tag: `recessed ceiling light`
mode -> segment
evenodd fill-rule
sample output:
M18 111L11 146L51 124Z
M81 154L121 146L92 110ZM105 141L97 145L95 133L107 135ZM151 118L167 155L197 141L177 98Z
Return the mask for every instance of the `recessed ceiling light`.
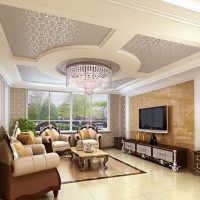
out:
M200 12L200 1L198 0L161 0L168 3L173 4L177 6L185 8L196 12Z

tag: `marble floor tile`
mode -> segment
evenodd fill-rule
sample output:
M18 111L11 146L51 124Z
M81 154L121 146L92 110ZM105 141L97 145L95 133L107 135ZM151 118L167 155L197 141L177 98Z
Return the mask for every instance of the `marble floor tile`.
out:
M175 173L170 169L148 161L132 156L121 151L116 149L106 149L107 152L114 157L121 160L142 170L148 173L136 175L126 176L111 178L89 181L67 184L63 184L59 193L58 200L63 200L67 199L74 200L141 200L198 200L200 195L200 176L195 176L192 172L185 170L180 170L179 172ZM53 200L52 192L50 192L39 200Z

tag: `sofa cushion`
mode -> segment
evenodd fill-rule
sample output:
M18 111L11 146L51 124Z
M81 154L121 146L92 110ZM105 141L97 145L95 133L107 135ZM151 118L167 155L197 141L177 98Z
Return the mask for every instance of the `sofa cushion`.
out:
M45 146L42 144L34 144L32 145L24 145L25 149L26 147L30 147L32 149L33 155L45 154L46 152Z
M98 141L93 139L85 139L87 140L83 140L83 145L88 144L88 143L92 145L97 145L98 143Z
M12 143L13 155L16 151L18 155L20 157L24 157L31 156L30 152L26 150L26 149L20 141L17 140Z
M29 132L21 132L18 136L17 134L17 139L23 144L25 145L36 144L36 139L34 133L31 131L27 131Z
M80 135L82 140L89 139L90 139L90 135L88 129L84 128L85 129L79 130Z
M53 144L53 148L67 147L70 148L69 142L61 141L54 141Z
M59 165L60 161L58 154L54 153L47 153L49 154L38 155L21 158L12 161L13 169L13 176L16 177L29 174L50 169L55 168Z

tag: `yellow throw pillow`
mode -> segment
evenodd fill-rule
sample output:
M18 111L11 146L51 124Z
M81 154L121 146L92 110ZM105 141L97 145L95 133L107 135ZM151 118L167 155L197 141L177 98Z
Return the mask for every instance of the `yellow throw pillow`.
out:
M85 128L79 131L79 132L82 140L87 139L91 139L90 136L88 129Z
M48 128L45 132L46 137L47 136L49 136L53 139L51 140L54 141L56 140L56 137L53 131L49 129Z
M20 141L16 140L14 143L14 147L19 157L22 157L31 156L29 152L28 152Z
M25 145L36 144L37 143L36 140L34 133L31 131L27 131L29 132L21 132L17 137L17 138L21 143Z

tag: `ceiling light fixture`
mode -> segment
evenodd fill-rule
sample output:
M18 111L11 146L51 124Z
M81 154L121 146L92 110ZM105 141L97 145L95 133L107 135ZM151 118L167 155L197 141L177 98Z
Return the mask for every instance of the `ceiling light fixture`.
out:
M79 89L83 90L86 94L91 94L95 91L102 91L106 89L111 88L112 82L112 70L107 66L103 64L99 63L82 62L80 63L75 63L70 65L66 67L66 85L68 89L76 90Z

